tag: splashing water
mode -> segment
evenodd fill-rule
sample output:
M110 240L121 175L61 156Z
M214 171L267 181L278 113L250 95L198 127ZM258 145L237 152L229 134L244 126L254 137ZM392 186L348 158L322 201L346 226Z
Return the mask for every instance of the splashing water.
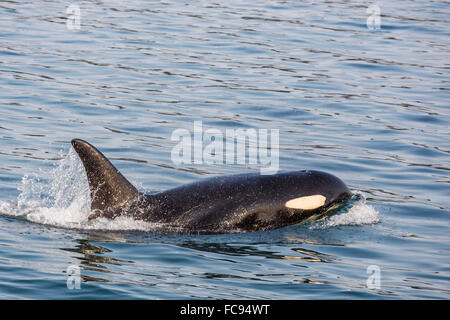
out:
M379 222L379 213L371 206L366 203L366 200L363 194L357 193L353 200L348 209L339 211L343 213L339 213L328 217L326 219L314 222L309 226L309 229L323 229L340 226L351 226L369 224L374 224Z
M23 176L21 184L17 189L21 192L16 203L9 201L0 201L0 212L10 215L17 216L23 216L32 221L42 222L43 218L39 216L45 211L50 210L56 211L61 210L71 213L77 212L77 215L72 214L67 217L73 221L77 220L80 221L88 215L90 206L89 188L82 164L72 147L67 155L59 155L62 159L55 168L48 170L40 169L39 173Z
M57 167L47 172L41 170L40 175L24 176L20 188L21 193L18 198L17 204L19 214L25 215L28 220L41 223L69 227L81 227L82 223L86 221L90 211L90 201L89 188L84 168L75 151L72 147L68 154L63 156ZM49 178L40 178L44 175Z
M22 178L22 183L18 188L21 192L16 202L8 201L0 201L0 212L5 214L24 218L33 222L67 228L99 230L141 230L148 231L153 229L159 225L134 220L130 218L119 218L112 221L105 219L97 219L93 221L88 221L90 210L90 198L89 187L85 171L81 161L72 147L67 155L61 155L62 159L55 168L47 171L41 169L38 174L26 175Z

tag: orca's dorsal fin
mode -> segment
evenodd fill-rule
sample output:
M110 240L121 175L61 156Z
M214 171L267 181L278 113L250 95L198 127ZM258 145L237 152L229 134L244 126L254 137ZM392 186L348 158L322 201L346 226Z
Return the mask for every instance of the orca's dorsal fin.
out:
M91 198L91 210L99 210L103 211L109 209L118 207L130 200L138 197L139 193L137 189L119 172L105 156L92 145L80 139L75 139L71 141L73 147L78 154L85 168L88 180Z

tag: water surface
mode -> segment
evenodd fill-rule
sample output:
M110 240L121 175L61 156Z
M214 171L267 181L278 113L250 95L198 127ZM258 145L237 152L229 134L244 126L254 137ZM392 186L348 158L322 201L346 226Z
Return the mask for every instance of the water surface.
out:
M246 4L239 1L78 1L81 12L80 30L68 30L67 23L69 1L9 1L0 3L0 298L19 299L111 299L256 298L279 299L446 299L450 298L449 140L449 4L444 1L378 1L381 12L381 28L373 31L367 27L367 1L252 1ZM242 165L205 164L176 166L171 162L172 132L180 128L193 130L193 122L201 120L205 128L262 128L280 130L280 170L316 169L339 175L362 199L323 221L269 231L241 234L209 235L164 234L151 231L148 226L128 220L86 223L89 202L84 172L69 143L72 138L83 138L100 148L141 191L156 192L215 175L256 172L258 168ZM82 282L80 290L67 289L67 266L80 266ZM380 288L367 287L367 268L373 264L380 268Z

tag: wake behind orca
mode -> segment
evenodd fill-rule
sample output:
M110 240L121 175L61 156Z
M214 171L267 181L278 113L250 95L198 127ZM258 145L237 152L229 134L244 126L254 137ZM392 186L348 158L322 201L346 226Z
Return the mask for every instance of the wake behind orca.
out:
M299 171L280 173L272 175L246 174L214 177L185 185L153 195L147 195L139 192L112 164L100 151L86 141L74 138L72 145L82 161L88 178L91 200L91 212L88 219L104 218L111 219L122 216L127 216L137 220L157 223L194 232L227 232L268 230L302 222L312 217L321 215L338 206L342 202L350 198L352 194L345 184L338 178L328 173L317 171Z

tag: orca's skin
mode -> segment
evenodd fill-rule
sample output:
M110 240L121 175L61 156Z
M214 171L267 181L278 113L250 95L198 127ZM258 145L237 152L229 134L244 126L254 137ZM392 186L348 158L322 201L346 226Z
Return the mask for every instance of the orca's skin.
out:
M101 152L85 141L74 138L72 145L80 157L86 170L91 196L91 213L88 220L102 217L112 219L121 216L129 216L137 220L166 224L168 226L196 232L220 232L253 231L272 229L301 222L313 216L321 214L353 196L345 184L338 178L328 173L317 171L300 171L280 173L272 175L244 174L214 177L185 185L153 195L145 195L132 186Z

